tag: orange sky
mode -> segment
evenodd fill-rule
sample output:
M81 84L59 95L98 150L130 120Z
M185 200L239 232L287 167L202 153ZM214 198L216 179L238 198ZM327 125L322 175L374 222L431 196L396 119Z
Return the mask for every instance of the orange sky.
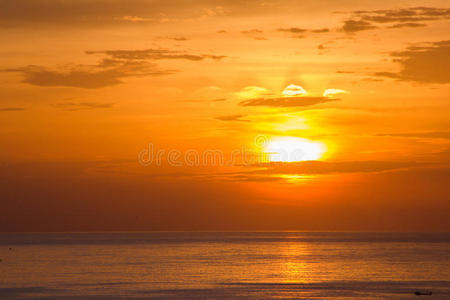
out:
M450 7L448 1L350 1L292 1L284 0L224 1L214 0L184 1L112 0L76 1L0 0L0 139L0 198L3 215L0 219L0 231L133 230L348 230L449 231L450 133L449 129L450 55Z

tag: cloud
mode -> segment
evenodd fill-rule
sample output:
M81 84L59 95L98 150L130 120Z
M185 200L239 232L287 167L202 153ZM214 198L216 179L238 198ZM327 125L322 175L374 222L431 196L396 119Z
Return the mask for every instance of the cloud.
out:
M241 33L248 37L249 37L256 40L266 40L268 39L262 36L263 32L262 30L256 29L250 29L252 30L247 30L241 31Z
M139 60L151 60L174 59L182 59L194 61L200 61L209 58L209 59L218 60L225 58L226 56L221 55L199 54L192 54L162 49L144 49L142 50L115 50L93 51L86 51L86 54L101 54L106 55L114 59Z
M373 29L378 28L369 22L362 20L350 20L352 19L344 21L344 26L343 24L342 30L348 33L353 33L359 31Z
M411 7L409 8L381 10L365 11L354 11L349 19L345 21L342 30L348 33L351 33L364 30L379 28L385 28L389 29L410 27L410 28L427 26L424 22L450 19L450 8L418 7ZM393 23L395 24L385 27L380 27L375 25L388 24Z
M320 29L310 30L310 32L317 33L325 33L330 32L330 29L326 28L324 28Z
M375 73L376 76L387 77L405 81L412 81L426 83L438 83L442 84L446 83L450 83L450 40L442 41L430 43L423 46L410 46L405 50L391 53L391 56L394 57L393 61L401 66L401 70L398 72L379 72Z
M242 34L258 34L263 33L263 31L258 29L253 29L249 30L241 31Z
M126 77L160 76L174 74L178 70L162 70L156 64L146 61L149 60L174 59L183 59L193 61L200 61L207 58L215 60L219 60L226 57L206 54L197 55L161 49L146 49L142 50L116 50L94 51L86 51L86 54L102 54L110 57L104 58L96 65L67 65L58 69L51 69L41 66L37 66L31 65L23 67L7 69L1 71L8 72L18 72L22 73L24 77L23 82L38 86L58 86L84 88L93 89L116 85L122 83L122 79Z
M401 23L395 24L391 26L388 27L391 28L399 28L410 27L414 28L419 27L424 27L427 25L423 23L406 22L408 23Z
M183 41L188 41L189 39L184 36L162 36L155 39L159 39L164 40Z
M236 121L245 122L249 122L249 120L241 119L246 116L241 114L240 114L237 114L233 115L229 115L216 117L217 120L226 121Z
M276 30L283 32L287 32L291 33L298 34L304 33L308 31L309 30L305 29L294 27L290 27L292 28L279 28Z
M290 84L283 90L282 94L286 96L291 96L306 95L307 93L307 91L302 87L297 85L291 84Z
M7 69L2 71L9 72L20 72L24 77L22 82L37 86L48 87L55 87L57 86L93 89L116 85L122 83L122 79L128 77L158 76L174 74L176 70L161 70L154 64L143 61L122 61L108 60L102 61L97 65L71 65L55 70L49 69L45 67L32 65L13 69Z
M280 97L256 98L248 100L242 101L239 104L242 106L260 106L281 107L296 107L309 106L327 102L339 100L340 99L331 99L327 97L310 97L304 96L302 97Z
M86 102L68 102L66 103L60 103L52 104L52 106L66 110L71 111L79 110L84 109L108 109L113 107L113 103L106 103Z
M0 108L0 112L5 112L20 111L24 111L25 109L26 108L18 107L3 107L5 108Z
M433 21L442 19L446 19L450 18L450 9L446 8L418 7L409 7L411 8L393 9L384 10L364 11L358 11L354 13L360 16L364 20L365 20L377 23L410 22L425 21Z
M168 38L176 41L185 41L189 40L188 38L181 36L177 37L170 37Z
M245 106L260 106L283 107L296 107L309 106L327 102L332 101L336 101L340 99L331 97L334 95L346 93L346 91L338 89L329 89L325 90L323 96L304 96L309 93L302 87L294 84L289 84L282 92L282 96L278 96L270 94L259 96L255 96L247 100L241 101L238 105Z
M328 97L341 94L346 94L349 92L341 89L330 88L332 89L327 89L323 92L323 96L326 97Z
M305 33L326 33L330 32L330 29L326 28L316 29L307 29L295 27L291 27L287 28L278 28L277 31L284 32L292 34L292 37L295 38L303 38Z
M126 21L135 23L138 22L149 22L155 20L153 19L146 18L135 16L122 16L124 17L119 17L115 19Z

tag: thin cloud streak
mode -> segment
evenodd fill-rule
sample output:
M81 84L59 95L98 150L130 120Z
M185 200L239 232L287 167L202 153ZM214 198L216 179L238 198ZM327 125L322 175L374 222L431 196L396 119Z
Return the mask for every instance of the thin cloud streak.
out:
M73 111L85 109L108 109L113 108L114 103L106 103L86 102L68 102L66 103L58 103L52 104L53 107L58 108L69 111Z
M199 54L192 54L169 50L163 49L144 49L142 50L114 50L92 51L86 51L86 54L101 54L106 55L114 59L137 60L151 60L174 59L181 59L195 61L200 61L206 59L220 60L227 57L223 55Z
M245 115L239 114L236 114L232 115L220 116L216 117L217 120L224 121L232 121L245 122L249 122L250 120L241 119L246 116Z
M23 111L26 109L22 107L3 107L5 108L0 108L0 112L10 112L19 111Z
M289 97L267 98L256 98L243 101L240 102L239 105L244 106L260 106L281 107L298 107L309 106L332 101L336 101L340 99L335 98L321 97L314 97L303 96L299 97Z

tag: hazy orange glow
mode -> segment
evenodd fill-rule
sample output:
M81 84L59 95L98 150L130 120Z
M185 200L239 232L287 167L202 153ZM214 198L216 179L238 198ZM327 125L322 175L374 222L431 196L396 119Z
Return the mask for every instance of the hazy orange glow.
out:
M444 0L420 1L289 1L218 1L151 1L141 0L43 1L25 0L5 2L0 12L0 91L0 166L0 197L5 217L0 219L1 230L93 230L278 229L443 230L450 227L448 216L450 193L445 187L450 179L450 81L449 2Z

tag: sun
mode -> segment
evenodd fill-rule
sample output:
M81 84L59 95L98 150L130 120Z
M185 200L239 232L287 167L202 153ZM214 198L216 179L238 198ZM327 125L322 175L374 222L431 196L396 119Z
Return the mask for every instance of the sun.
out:
M320 142L312 141L307 139L295 137L281 137L272 139L264 146L264 152L269 162L294 162L315 160L319 160L323 155L326 151L326 145Z

